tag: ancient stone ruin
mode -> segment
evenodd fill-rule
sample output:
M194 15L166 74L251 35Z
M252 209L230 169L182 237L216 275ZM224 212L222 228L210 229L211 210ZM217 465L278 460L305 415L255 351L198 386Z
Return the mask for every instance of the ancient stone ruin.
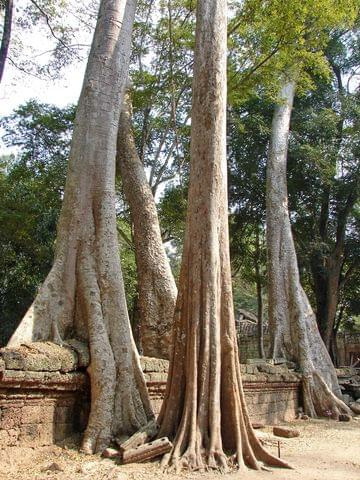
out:
M89 408L89 384L86 368L89 362L89 354L86 346L75 340L69 340L66 345L61 346L48 342L38 342L0 350L0 443L1 447L14 445L33 446L49 445L60 441L74 433L83 431L86 425ZM272 424L294 419L297 414L300 402L300 375L291 371L284 366L276 366L268 364L261 365L241 365L245 395L250 415L253 422ZM168 361L147 357L142 357L141 362L155 413L159 412L166 385Z

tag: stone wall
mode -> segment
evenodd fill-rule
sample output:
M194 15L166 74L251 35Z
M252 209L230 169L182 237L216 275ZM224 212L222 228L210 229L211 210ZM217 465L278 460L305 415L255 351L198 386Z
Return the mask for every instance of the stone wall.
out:
M251 320L241 316L236 320L236 324L240 361L245 364L250 359L254 359L259 358L258 347L257 318L253 316ZM336 338L337 348L337 365L342 366L349 366L355 364L358 358L360 360L360 333L339 333ZM264 349L266 356L270 358L270 337L268 325L266 322L264 325L264 336L263 334Z
M244 335L242 334L238 336L238 343L240 359L241 362L244 363L249 359L259 358L257 334L255 335ZM270 348L270 338L268 334L265 333L263 342L264 346L265 355L269 358Z
M249 359L259 358L258 345L257 318L251 314L251 318L245 318L244 315L238 315L236 322L236 327L240 359L241 363L245 363ZM270 353L270 338L268 324L264 322L263 329L263 342L265 354L268 358ZM245 313L249 316L249 311Z
M338 365L345 366L355 365L359 358L360 360L360 333L341 333L337 335L337 347L338 361ZM360 365L358 361L357 365Z
M270 365L271 364L251 365L240 364L241 369L244 391L249 413L253 421L262 422L269 424L273 424L294 419L298 410L300 403L300 378L299 374L289 371L286 367ZM142 357L141 361L153 406L156 413L159 413L161 403L165 393L168 363L167 361L146 357Z
M301 381L299 374L290 371L280 366L276 366L265 364L256 366L242 364L241 366L243 383L246 401L251 420L267 424L276 424L281 422L294 420L298 411L301 399L300 394Z
M0 353L0 447L13 445L34 446L48 445L62 440L74 432L81 432L85 427L89 409L89 384L85 368L89 356L82 345L62 347L48 343L39 342L23 346L17 349L3 349ZM295 418L299 403L300 380L298 375L278 366L264 365L241 365L245 395L250 415L252 420L272 424ZM141 362L154 410L158 414L165 391L168 366L167 361L142 356Z
M34 372L5 370L0 375L0 447L17 445L28 446L36 446L49 445L64 439L75 431L82 431L85 427L88 414L88 384L87 377L84 373Z

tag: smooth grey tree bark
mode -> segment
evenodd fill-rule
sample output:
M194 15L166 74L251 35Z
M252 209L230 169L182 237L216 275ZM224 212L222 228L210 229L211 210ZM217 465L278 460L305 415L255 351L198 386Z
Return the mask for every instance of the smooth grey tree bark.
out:
M303 374L303 396L305 411L310 416L331 416L337 419L340 413L351 413L349 408L341 401L342 397L335 370L328 352L321 338L314 313L300 282L296 253L291 228L288 206L287 181L286 174L287 153L291 114L296 87L296 81L287 78L283 83L273 117L270 147L267 168L266 221L269 291L269 322L272 344L271 353L273 358L284 357L298 364Z
M81 93L77 109L63 204L58 225L54 263L32 306L11 339L8 345L16 345L22 342L43 339L60 343L73 336L89 342L91 360L89 368L91 383L91 412L82 447L86 453L100 451L108 445L112 437L123 434L131 434L153 417L144 379L131 331L127 310L119 257L115 210L115 169L116 143L120 111L127 77L131 46L131 37L136 5L136 0L102 0Z
M117 164L121 173L123 189L128 203L133 224L133 232L137 270L139 300L138 301L140 317L140 342L143 354L149 356L169 359L172 331L173 317L177 293L177 289L162 240L159 222L154 197L146 177L144 166L137 153L132 126L132 105L130 93L126 93L120 118L117 148Z

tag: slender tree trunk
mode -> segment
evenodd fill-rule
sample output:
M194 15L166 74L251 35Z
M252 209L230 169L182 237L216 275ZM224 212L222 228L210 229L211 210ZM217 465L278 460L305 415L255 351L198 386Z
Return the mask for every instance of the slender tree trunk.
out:
M319 333L315 317L307 297L301 286L288 209L286 170L287 151L291 112L296 86L294 81L286 81L282 87L278 104L276 105L273 119L271 140L267 170L267 233L269 292L269 323L272 339L272 354L274 358L282 356L298 363L303 375L303 392L304 406L307 414L313 417L327 415L329 411L335 419L342 412L351 413L341 399L341 393L333 364Z
M326 262L327 271L326 286L326 304L325 317L323 320L324 327L323 334L323 340L329 352L331 351L331 342L332 344L337 309L339 298L340 279L343 263L343 257L344 249L342 244L339 248L336 248L329 257Z
M287 466L283 461L268 454L260 444L251 426L245 403L241 379L233 307L228 232L226 142L226 88L227 2L223 0L198 0L194 69L191 136L191 157L188 213L178 295L174 318L174 338L166 394L159 418L160 428L159 436L167 436L175 440L172 452L164 457L162 462L164 466L201 470L205 468L226 469L228 464L227 454L231 455L231 461L241 467L260 468L258 460L274 465Z
M257 322L258 344L258 352L259 358L264 358L266 357L264 349L263 322L263 305L262 284L262 280L260 270L261 261L260 260L260 243L259 230L258 225L256 230L255 259L255 272L257 295Z
M140 320L140 339L142 350L145 355L161 358L169 358L171 341L171 333L177 290L162 240L156 206L153 195L145 174L144 167L137 153L132 128L132 110L130 94L127 94L123 106L120 118L118 141L117 160L121 175L124 192L130 208L131 217L134 227L134 237L138 284Z
M143 353L141 348L140 335L140 323L139 304L139 300L137 296L134 300L134 303L132 311L131 310L130 321L132 330L135 343L139 353L142 355Z
M4 21L3 32L0 49L0 83L1 83L3 75L9 47L11 36L12 25L13 5L13 0L5 0L5 10Z
M333 360L334 365L337 367L339 366L339 360L340 362L339 354L339 350L338 346L337 337L345 308L345 305L341 305L334 325L330 348L330 353Z
M41 339L60 342L72 336L89 341L91 360L89 370L91 382L91 412L83 443L83 450L88 453L101 450L108 445L113 436L119 434L131 434L153 417L138 356L132 335L127 310L119 257L115 210L115 164L117 131L125 82L127 78L131 44L131 35L136 3L134 0L102 0L95 32L76 115L63 205L58 226L54 264L33 304L10 341L10 345Z

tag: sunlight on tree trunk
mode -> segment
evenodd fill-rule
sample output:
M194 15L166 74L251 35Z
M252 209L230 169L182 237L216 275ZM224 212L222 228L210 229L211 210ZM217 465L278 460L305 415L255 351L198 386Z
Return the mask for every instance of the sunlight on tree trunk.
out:
M108 445L112 437L119 434L131 434L153 417L139 360L131 331L127 310L119 256L115 211L115 161L118 124L125 83L127 78L131 46L131 36L136 4L135 0L102 0L95 32L76 115L63 205L58 226L54 264L33 304L10 341L9 345L16 345L22 342L43 339L60 343L73 336L88 341L91 355L89 370L91 382L91 412L83 443L83 450L88 453L101 450Z
M192 111L189 203L184 248L179 285L179 290L174 319L174 342L166 394L159 418L160 429L159 436L167 436L174 440L173 451L162 459L162 466L177 469L202 470L206 468L225 470L233 463L240 468L246 465L259 470L261 462L278 466L288 466L285 462L267 453L260 444L251 426L245 402L241 379L233 307L229 250L227 190L226 141L226 56L227 34L226 30L227 5L225 0L199 0L197 4L197 18Z
M288 140L291 114L296 85L295 81L287 80L283 86L274 112L270 148L267 169L267 235L269 294L269 321L272 343L271 354L273 358L284 357L298 364L303 374L303 396L305 411L310 416L330 416L337 419L340 413L352 413L343 401L335 370L328 352L321 338L317 325L315 316L308 299L300 283L297 259L292 234L288 208L286 168Z

